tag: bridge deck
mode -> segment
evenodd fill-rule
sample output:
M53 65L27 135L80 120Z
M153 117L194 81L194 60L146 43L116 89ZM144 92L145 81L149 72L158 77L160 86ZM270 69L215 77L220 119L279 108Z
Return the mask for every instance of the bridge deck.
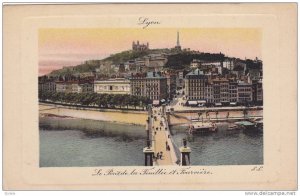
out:
M153 108L153 113L152 111L153 117L151 120L152 121L152 125L151 129L154 142L154 148L155 156L157 156L157 152L158 153L162 152L163 154L162 159L157 159L155 162L156 165L173 165L173 164L171 156L171 151L167 151L166 146L167 146L166 143L168 139L167 137L168 133L166 130L168 130L167 127L166 123L164 123L164 120L161 115L160 108ZM170 146L173 145L168 143L169 147ZM156 117L156 120L153 118Z

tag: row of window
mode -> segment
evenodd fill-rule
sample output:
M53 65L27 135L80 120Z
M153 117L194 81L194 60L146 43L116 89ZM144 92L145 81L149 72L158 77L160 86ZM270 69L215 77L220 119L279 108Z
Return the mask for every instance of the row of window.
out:
M160 88L150 87L152 88L147 88L147 91L150 91L148 90L153 91L158 91L159 89Z
M239 88L238 91L241 92L251 92L252 90L252 88Z
M188 88L189 91L193 91L198 90L204 91L204 88L194 87L196 88Z
M246 101L244 100L251 101L253 100L249 99L238 99L240 100L236 99L228 99L230 100L226 99L212 99L208 98L204 99L206 98L192 97L192 96L187 98L190 100L196 100L203 99L207 100L208 103L215 103L226 102L230 101L228 102L239 102L237 101L242 102Z
M95 90L97 91L100 90L98 91L105 90L125 90L123 91L128 90L131 88L128 86L95 86Z

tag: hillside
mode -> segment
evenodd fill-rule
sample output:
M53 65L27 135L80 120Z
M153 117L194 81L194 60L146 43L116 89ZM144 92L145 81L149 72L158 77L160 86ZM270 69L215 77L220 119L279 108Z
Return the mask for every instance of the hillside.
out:
M223 61L225 57L224 54L219 53L215 54L211 53L203 53L197 54L189 52L183 52L168 56L168 61L166 65L167 68L174 69L181 69L185 68L185 65L190 65L190 64L194 58L195 59L206 61Z
M153 50L139 52L137 51L128 50L130 51L124 51L119 53L113 54L110 56L101 60L90 60L86 61L82 64L72 67L67 67L57 70L52 71L50 74L51 76L55 76L71 74L76 74L86 72L91 72L95 71L95 69L100 67L101 64L105 66L107 66L111 64L119 64L123 62L129 61L129 60L142 57L152 52Z
M104 59L102 60L105 61L109 61L113 63L111 64L120 64L120 63L128 61L133 59L142 57L150 53L148 52L150 51L136 51L128 50L130 51L125 51L111 55L111 56Z
M102 61L100 60L89 60L91 61L86 61L85 63L77 65L78 66L71 67L67 67L57 70L52 71L50 74L51 76L68 75L76 74L86 72L90 72L95 71L95 69L99 67Z
M121 63L143 57L150 54L156 53L163 53L167 54L168 60L166 64L166 69L182 69L186 68L186 66L190 64L193 59L196 59L206 61L224 61L225 55L221 53L195 53L186 51L180 52L174 52L170 49L165 49L153 49L145 51L135 51L129 50L114 54L108 57L101 60L89 60L79 65L72 67L66 67L62 69L58 70L52 71L50 75L55 76L73 74L77 74L85 72L92 72L94 71L102 65L107 66L113 64L117 65Z

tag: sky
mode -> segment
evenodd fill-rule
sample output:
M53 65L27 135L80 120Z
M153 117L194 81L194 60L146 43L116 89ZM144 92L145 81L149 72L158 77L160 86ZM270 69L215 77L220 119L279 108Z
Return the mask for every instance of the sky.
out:
M180 44L182 48L188 48L202 52L208 52L217 53L221 52L230 57L237 57L242 59L246 58L253 59L257 57L261 60L261 45L262 33L260 29L254 28L185 28L181 29L169 28L148 28L144 29L140 28L86 28L53 28L49 29L39 29L39 75L44 75L49 73L54 70L62 68L64 66L75 66L87 60L96 59L102 59L112 54L126 50L130 50L133 42L139 40L140 44L149 42L150 49L161 48L171 48L175 47L177 40L177 31L179 31L180 37Z

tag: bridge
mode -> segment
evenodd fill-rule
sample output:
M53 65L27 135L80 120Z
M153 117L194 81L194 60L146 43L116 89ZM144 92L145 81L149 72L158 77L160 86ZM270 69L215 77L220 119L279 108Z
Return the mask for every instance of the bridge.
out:
M146 128L148 132L147 136L149 141L151 141L151 149L154 154L153 165L161 166L166 165L180 165L182 161L181 160L182 156L180 150L182 147L180 148L176 145L173 139L169 128L166 111L165 106L150 108L148 112L148 117L147 124ZM185 166L190 164L188 160L185 160ZM186 149L190 149L187 146ZM144 152L145 154L145 149Z
M189 147L186 146L186 141L183 142L182 146L178 147L174 141L171 133L169 127L169 122L171 125L180 124L189 124L194 121L211 122L225 122L247 120L252 121L250 120L262 119L262 115L254 109L252 110L223 111L196 111L183 112L171 111L167 109L165 105L158 107L150 107L148 111L148 118L146 128L148 134L147 137L147 146L144 150L145 156L145 166L152 165L190 165L190 155L191 151ZM161 153L163 155L160 157Z
M174 165L179 162L179 158L180 154L176 155L175 151L179 151L176 148L175 144L172 139L167 120L165 111L162 106L157 108L153 108L151 111L150 121L151 125L150 130L151 130L152 140L152 144L154 151L154 155L158 158L156 158L154 163L157 165ZM157 154L162 152L162 157L161 159L157 157Z

